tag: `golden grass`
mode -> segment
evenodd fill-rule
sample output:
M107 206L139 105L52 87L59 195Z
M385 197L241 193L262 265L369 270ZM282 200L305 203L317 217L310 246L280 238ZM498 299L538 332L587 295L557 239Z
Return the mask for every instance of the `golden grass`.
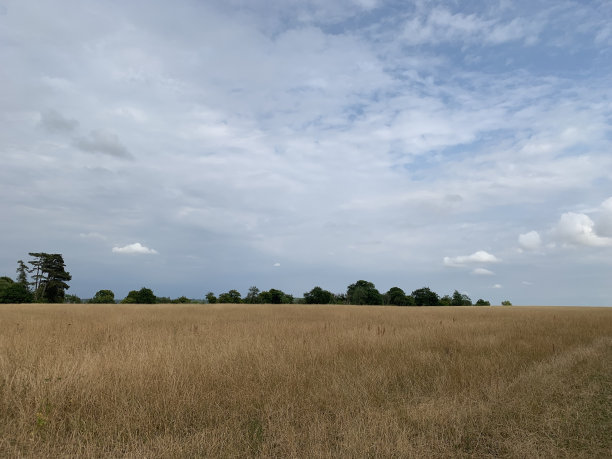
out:
M612 308L398 308L390 307L207 305L0 305L0 456L159 457L488 457L612 457Z

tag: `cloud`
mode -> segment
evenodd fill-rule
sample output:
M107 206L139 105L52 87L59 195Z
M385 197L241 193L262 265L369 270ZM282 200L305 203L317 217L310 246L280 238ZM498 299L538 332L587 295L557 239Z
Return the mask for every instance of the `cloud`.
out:
M567 212L561 216L553 231L556 237L563 243L569 245L596 247L608 247L612 246L612 238L600 236L595 231L595 223L588 215L581 213Z
M452 42L480 42L494 45L514 41L524 40L526 44L534 44L543 25L535 21L519 17L506 22L499 18L487 18L474 14L454 13L444 8L435 8L425 17L415 17L406 22L404 33L402 37L405 41L411 44Z
M132 156L124 145L120 142L119 137L111 132L100 130L92 130L88 137L82 137L75 140L75 145L80 149L86 152L100 153L119 158L132 158Z
M78 121L66 118L55 110L51 109L40 113L40 126L47 130L51 132L70 132L75 130L79 125Z
M520 234L518 238L519 245L523 249L531 251L537 250L541 247L542 243L541 237L537 231L531 231L524 234Z
M156 250L146 247L137 242L136 243L130 244L123 247L113 247L112 250L113 253L126 254L159 254Z
M492 271L484 268L477 268L472 271L473 274L478 275L490 276L496 274Z
M275 267L280 267L281 265L281 264L277 262L272 265Z
M89 239L107 240L107 237L100 233L96 232L91 232L87 233L79 233L79 237Z
M595 226L595 230L598 235L605 237L612 237L612 196L602 203L599 214L596 219Z
M501 289L502 287L502 285L500 284L495 284L490 288L497 289Z
M454 267L461 267L467 264L480 263L494 263L502 261L490 253L481 250L474 253L470 255L453 257L444 257L443 262L445 266Z

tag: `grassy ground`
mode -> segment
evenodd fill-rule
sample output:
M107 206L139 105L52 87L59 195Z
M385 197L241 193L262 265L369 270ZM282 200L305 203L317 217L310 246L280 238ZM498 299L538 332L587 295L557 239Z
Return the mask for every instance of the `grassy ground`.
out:
M487 307L417 308L320 306L182 305L0 305L0 456L244 457L248 456L315 457L612 457L612 308L491 308Z

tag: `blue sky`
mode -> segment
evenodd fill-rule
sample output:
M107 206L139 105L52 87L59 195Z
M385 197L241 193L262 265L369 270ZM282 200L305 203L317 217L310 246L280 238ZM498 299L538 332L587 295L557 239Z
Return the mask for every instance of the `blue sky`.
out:
M73 277L70 292L88 298L100 289L112 289L119 298L145 285L159 295L201 297L207 292L278 288L298 296L317 285L338 293L360 278L374 282L382 292L396 285L408 292L427 285L442 295L457 289L475 299L510 300L516 304L611 305L612 289L612 4L607 1L384 1L380 0L296 1L71 1L37 2L0 0L0 211L0 273L13 276L17 261L33 251L61 252Z

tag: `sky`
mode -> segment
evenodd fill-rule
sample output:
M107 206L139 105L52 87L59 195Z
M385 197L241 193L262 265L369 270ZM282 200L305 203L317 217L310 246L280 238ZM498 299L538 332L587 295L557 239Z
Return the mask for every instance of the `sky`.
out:
M497 0L483 1L289 0L126 1L114 0L0 0L0 275L16 276L17 259L29 260L28 252L62 253L72 279L69 292L88 299L101 289L112 289L118 299L146 285L159 296L203 298L206 292L276 288L300 297L316 285L339 294L360 278L374 283L382 293L397 285L408 293L425 285L443 296L457 290L475 299L526 305L612 305L612 2L605 0L581 1Z

